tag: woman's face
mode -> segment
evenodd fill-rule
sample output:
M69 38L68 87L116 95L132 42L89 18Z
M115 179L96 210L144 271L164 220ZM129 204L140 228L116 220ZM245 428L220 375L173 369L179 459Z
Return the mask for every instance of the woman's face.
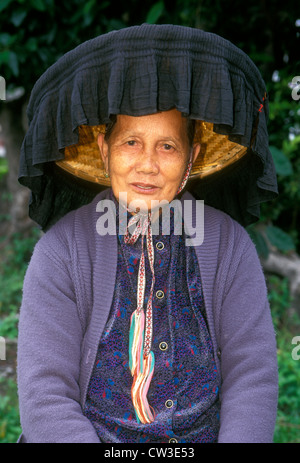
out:
M192 148L189 145L187 130L187 120L175 109L173 110L137 117L122 115L117 115L117 121L107 142L103 134L99 134L98 143L101 155L106 169L109 174L114 195L119 200L119 193L127 193L127 205L134 200L143 200L149 211L151 207L151 200L166 200L170 203L174 198L185 174L191 154L193 163L201 150L199 143Z

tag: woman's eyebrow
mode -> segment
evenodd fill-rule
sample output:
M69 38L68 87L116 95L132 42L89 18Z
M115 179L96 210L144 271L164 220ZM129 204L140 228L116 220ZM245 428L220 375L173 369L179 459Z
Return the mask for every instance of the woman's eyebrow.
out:
M124 129L122 134L118 134L121 138L129 136L140 136L145 135L145 132L144 131L134 130L128 130ZM160 136L158 133L157 138L161 141L172 141L176 143L177 144L182 144L182 143L181 139L176 137L162 134Z

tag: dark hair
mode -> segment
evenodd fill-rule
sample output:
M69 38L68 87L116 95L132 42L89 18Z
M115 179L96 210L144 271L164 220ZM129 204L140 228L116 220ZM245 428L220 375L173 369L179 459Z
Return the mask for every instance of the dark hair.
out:
M196 121L195 119L192 119L187 116L183 116L187 118L187 130L188 140L190 148L192 148L194 140L195 133Z
M188 140L190 148L193 146L193 142L195 133L195 130L196 120L192 119L187 116L182 116L185 117L187 122L187 132ZM117 114L116 116L115 114L110 116L110 122L106 125L105 136L105 140L108 141L111 135L115 125L117 121Z
M114 114L110 116L110 122L106 124L105 132L105 136L104 138L107 142L108 141L110 137L117 120L117 115Z

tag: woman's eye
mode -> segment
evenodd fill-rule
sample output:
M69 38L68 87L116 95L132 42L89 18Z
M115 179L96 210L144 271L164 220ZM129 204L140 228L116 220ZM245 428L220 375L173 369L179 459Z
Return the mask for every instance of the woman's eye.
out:
M163 147L165 150L169 151L175 148L171 145L169 144L164 144Z
M128 142L127 140L127 145L131 146L135 146L135 142L136 144L135 140L129 140Z

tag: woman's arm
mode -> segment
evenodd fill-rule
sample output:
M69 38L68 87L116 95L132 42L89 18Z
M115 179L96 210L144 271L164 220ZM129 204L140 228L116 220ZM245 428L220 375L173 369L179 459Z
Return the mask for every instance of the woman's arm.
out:
M220 337L222 384L221 426L219 437L219 442L272 442L276 418L278 393L278 373L275 335L268 302L264 275L255 248L248 238L248 244L244 246L244 250L235 269L233 276L227 283L227 289L222 304L220 322Z
M36 443L41 442L77 442L81 443L90 442L99 443L99 439L90 421L83 415L80 402L79 376L83 333L83 327L77 310L75 292L71 272L70 259L63 247L53 248L53 253L45 252L43 245L47 240L47 233L37 244L24 281L23 298L20 314L18 350L18 379L20 414L24 441Z

